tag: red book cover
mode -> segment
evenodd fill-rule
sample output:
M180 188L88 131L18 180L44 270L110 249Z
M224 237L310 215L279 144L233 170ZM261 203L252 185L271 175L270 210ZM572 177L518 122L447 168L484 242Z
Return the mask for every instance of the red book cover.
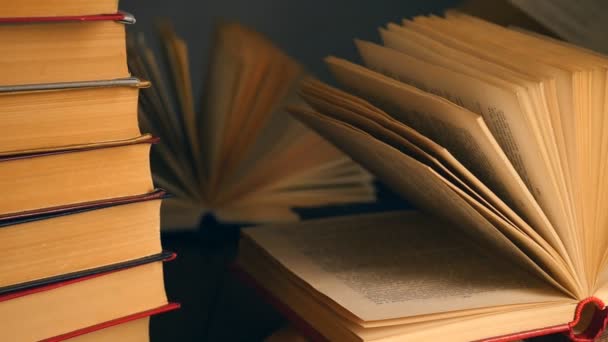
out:
M555 334L565 334L571 340L575 342L592 342L599 338L604 331L608 322L608 309L602 301L595 297L589 297L579 303L573 315L573 320L560 325L545 327L533 330L520 332L502 336L488 337L477 342L505 342L516 341L536 337ZM232 265L231 270L234 276L252 288L265 300L282 314L305 336L312 341L329 341L324 336L290 308L279 300L270 292L258 284L253 277L236 265ZM583 313L584 308L586 310L592 309L594 313L589 322L584 322L585 320ZM586 328L581 332L577 334L575 327L580 324L585 324Z
M41 342L57 342L67 340L75 337L94 332L99 330L126 323L135 320L159 314L178 309L181 306L177 303L169 303L167 305L147 311L139 312L134 314L98 324L57 336L42 340Z
M579 303L574 314L574 318L571 322L560 325L549 327L502 336L494 337L482 340L485 342L504 342L513 341L535 337L561 333L566 334L573 342L591 342L596 340L602 334L606 327L608 320L608 310L603 302L599 299L595 297L589 297ZM594 313L589 323L585 323L588 327L580 333L575 333L575 328L579 323L583 323L583 310L590 306L594 306L593 311Z
M59 16L37 17L0 17L0 24L8 24L31 23L59 22L78 21L82 22L95 21L102 21L107 20L120 22L126 24L135 24L135 18L131 14L124 12L118 12L111 14L83 15L84 16Z

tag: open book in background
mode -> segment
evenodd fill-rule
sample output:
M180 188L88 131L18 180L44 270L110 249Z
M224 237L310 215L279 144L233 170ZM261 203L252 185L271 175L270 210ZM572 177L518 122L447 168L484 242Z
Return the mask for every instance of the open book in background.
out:
M161 45L165 55L158 56L145 46L141 36L131 40L129 59L131 71L151 79L153 87L142 93L140 108L140 122L147 130L161 137L162 143L153 151L152 158L155 183L176 196L163 203L163 228L168 229L196 228L201 217L210 212L220 221L253 223L298 220L292 208L373 201L375 197L370 175L332 145L284 112L285 105L304 105L296 94L297 86L304 73L301 67L259 34L237 24L226 23L218 26L207 78L206 91L197 110L195 103L199 100L192 93L187 46L167 25L161 27Z
M307 251L292 264L289 244L281 242L290 237L267 227L246 234L255 241L246 260L269 266L250 269L256 279L263 279L275 295L295 285L303 291L302 300L293 299L288 303L324 334L343 334L344 340L372 340L429 339L448 329L451 340L471 340L532 330L527 336L568 330L574 335L591 337L605 326L604 301L608 300L608 214L605 209L608 199L608 158L607 88L608 58L553 39L501 27L457 12L448 12L445 17L418 17L379 29L384 45L361 41L356 42L365 67L336 57L325 60L335 77L349 92L342 91L310 78L303 81L301 94L312 108L289 106L293 114L344 151L420 209L447 223L448 231L425 235L436 224L421 220L379 216L367 223L374 228L415 226L420 232L397 240L391 232L372 249L377 252L421 234L420 255L398 257L399 266L389 266L390 273L413 269L401 283L387 275L370 276L390 260L355 263L348 268L379 282L372 294L366 285L358 289L362 305L357 306L332 284L320 284L325 278L311 272L310 264L323 262L316 252L335 253L331 258L340 257L349 250L321 246L320 235L308 242ZM473 279L467 267L445 269L438 260L436 268L425 268L426 256L435 253L432 247L449 234L455 251L466 241L481 246L480 252L498 257L479 271L484 281L462 284L472 292L455 294L453 286L442 286L442 276ZM525 272L519 285L500 287L507 283L495 273L500 260L508 260L515 268L499 273ZM330 313L319 323L314 323L322 312L310 306L318 302ZM371 249L355 242L347 244L353 251ZM324 272L335 274L343 269L320 265ZM353 282L363 278L347 272L344 277ZM577 329L571 329L577 306L583 310L576 313ZM410 247L396 246L395 250L417 249L416 243ZM353 218L346 226L365 221ZM289 272L275 271L284 266ZM421 292L418 287L428 281Z

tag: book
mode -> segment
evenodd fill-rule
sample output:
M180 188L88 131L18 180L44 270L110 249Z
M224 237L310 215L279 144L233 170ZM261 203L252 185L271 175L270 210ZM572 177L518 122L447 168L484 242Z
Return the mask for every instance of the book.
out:
M3 334L16 341L36 341L61 335L138 313L164 307L168 304L163 281L162 262L157 259L137 266L124 268L109 272L96 274L17 292L0 295L0 317L3 322Z
M138 138L120 141L73 146L53 149L49 149L45 152L32 153L23 150L18 154L0 155L0 187L7 190L0 199L0 219L25 212L31 212L44 208L50 209L67 205L142 194L152 192L154 188L152 182L149 161L150 144L158 141L149 135L144 135Z
M110 342L119 340L128 342L149 341L149 318L147 317L136 320L127 322L119 325L115 325L105 329L93 331L89 333L69 338L53 338L42 340L45 342L66 341L73 342L98 341L106 341Z
M236 263L239 270L290 318L303 334L312 340L361 341L424 341L441 340L449 336L449 341L472 341L523 332L517 336L503 337L502 342L551 333L569 332L579 304L542 280L463 235L457 224L450 224L417 211L404 211L361 215L253 227L243 230ZM584 307L585 315L593 314L594 303ZM587 322L582 322L574 334L584 332ZM598 296L606 298L605 287ZM588 331L588 337L599 331Z
M0 153L14 154L21 150L42 150L46 148L78 145L130 139L141 135L136 115L138 98L140 88L149 86L149 82L130 77L121 79L75 82L67 82L27 85L0 86L0 104L3 114L0 118Z
M361 306L355 308L355 297L344 297L349 287L315 283L324 279L319 273L289 277L270 265L266 271L275 283L307 282L301 303L292 303L294 307L321 302L331 307L323 323L312 323L328 334L336 333L348 340L430 339L450 331L450 340L473 340L513 334L523 337L568 330L572 336L594 337L605 327L608 256L606 201L606 158L608 134L604 120L607 58L594 52L533 33L505 28L455 11L447 11L445 17L423 16L380 28L383 45L356 40L364 66L331 55L325 61L344 91L311 78L302 82L301 94L312 108L290 106L289 112L348 154L420 210L434 217L457 235L480 245L486 251L487 268L476 269L478 258L469 259L466 270L456 271L451 263L464 255L458 238L449 234L454 255L445 254L435 268L423 266L432 253L423 251L425 244L438 245L447 233L441 231L428 236L422 231L396 239L399 229L392 230L390 241L378 241L374 247L347 239L349 246L335 251L362 253L372 250L381 255L395 244L402 250L420 251L419 257L392 253L403 266L387 269L351 255L353 266L342 275L355 287L360 275L374 278L379 285L351 290L361 294ZM377 229L394 225L403 229L413 225L429 230L436 224L414 217L387 218L379 216L367 224ZM503 268L492 256L503 260L525 274L517 286L501 278L505 274L516 280L514 271L494 272ZM320 236L307 242L307 262L332 249L321 246ZM271 242L255 240L274 259L279 258L278 250L269 250ZM387 273L405 272L403 282L397 283ZM428 287L413 280L427 276ZM489 288L498 297L483 299ZM419 246L401 244L403 240L418 241ZM305 317L321 315L314 308ZM363 218L353 218L346 221L350 225ZM296 264L286 266L293 274ZM282 246L281 254L292 249ZM329 232L332 224L322 224ZM343 271L340 263L334 271ZM468 292L458 292L463 285ZM340 262L350 262L346 256Z
M3 1L0 5L0 12L3 17L20 18L43 17L56 17L92 15L109 14L116 13L118 8L118 0L112 0L86 1L80 0L22 0L18 2Z
M161 307L151 310L141 312L110 321L105 322L95 325L50 338L42 340L42 342L57 342L61 341L78 342L100 341L105 342L119 341L131 342L148 341L150 336L149 331L150 317L155 315L178 309L180 305L171 303Z
M58 210L40 210L31 215L18 215L0 220L0 247L4 252L4 256L0 262L0 273L4 275L0 280L0 292L24 283L35 283L41 280L81 272L119 263L143 258L161 253L160 232L160 207L164 191L159 190L153 193L66 206Z
M152 81L152 87L141 92L140 121L145 130L159 136L163 141L152 153L152 167L156 184L176 196L163 204L163 229L190 229L198 227L201 216L212 213L219 222L236 223L251 223L294 220L299 219L293 208L373 201L375 194L369 173L363 169L318 135L290 117L283 109L286 104L302 103L295 93L298 82L306 74L300 66L260 34L235 23L223 23L217 28L201 107L196 109L189 68L187 44L168 26L161 26L161 45L167 58L162 59L147 48L141 36L133 38L130 45L129 62L131 71Z
M0 67L3 71L0 86L23 84L29 84L112 79L129 77L126 60L125 35L124 24L133 22L132 17L123 14L111 16L92 17L80 16L66 18L52 17L14 18L0 11Z

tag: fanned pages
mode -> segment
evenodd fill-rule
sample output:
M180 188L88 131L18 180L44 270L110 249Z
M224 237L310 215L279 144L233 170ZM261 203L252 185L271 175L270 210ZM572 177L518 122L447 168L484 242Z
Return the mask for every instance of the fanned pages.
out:
M210 213L221 221L254 223L297 220L298 216L292 209L296 207L313 207L325 205L372 201L376 196L368 173L332 145L284 112L285 105L304 105L297 94L297 87L304 73L301 67L259 34L237 24L225 23L217 28L204 97L200 109L196 109L191 86L187 46L167 25L161 27L161 41L165 59L160 59L145 47L142 36L132 40L129 56L130 67L134 73L145 76L152 81L153 87L143 92L140 107L140 121L147 130L161 137L163 142L152 154L155 182L176 196L166 201L163 207L163 226L167 229L184 229L196 227L202 215ZM162 72L163 66L170 70L168 77Z
M424 212L442 220L445 231L425 237L435 224L412 214L402 229L420 229L414 236L421 239L416 245L390 240L403 232L391 232L368 247L371 237L357 237L360 229L388 230L406 216L377 215L374 219L358 218L303 224L311 233L276 233L273 227L264 227L244 235L241 263L249 275L287 303L328 338L343 340L434 340L440 330L451 331L450 340L474 340L529 330L523 337L550 331L570 331L572 338L591 339L605 327L608 311L603 304L608 298L608 182L608 121L605 117L608 110L608 57L534 33L502 27L455 11L448 11L444 17L424 16L389 24L379 30L383 44L355 40L363 66L332 56L326 58L326 64L344 91L309 77L301 81L300 94L309 106L291 105L287 111L323 136ZM494 270L478 271L490 279L487 284L468 284L474 293L456 294L459 284L443 287L446 275L475 280L464 271L438 264L429 269L425 262L441 252L442 239L455 234L479 246ZM498 297L486 297L485 290L506 283L493 275L499 267L498 257L525 274L529 286L518 293L491 290ZM380 258L359 259L363 250L385 251L390 248L415 254ZM342 233L319 233L343 224L349 227ZM349 255L341 240L348 240L357 255ZM453 251L465 244L452 236ZM364 279L372 285L360 288L355 283ZM497 334L477 327L486 325L496 328ZM413 265L393 266L394 259ZM429 253L424 244L438 248ZM314 247L322 256L306 250ZM514 276L515 271L500 271ZM414 240L404 237L395 240Z

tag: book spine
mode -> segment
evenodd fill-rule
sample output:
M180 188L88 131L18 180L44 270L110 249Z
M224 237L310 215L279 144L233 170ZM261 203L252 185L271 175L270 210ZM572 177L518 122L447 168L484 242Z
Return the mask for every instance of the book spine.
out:
M608 310L603 302L596 297L590 297L583 300L578 304L574 314L574 318L570 323L512 334L484 339L480 341L487 342L507 342L521 340L535 337L561 333L565 334L571 341L578 342L593 342L602 334L605 329L608 322ZM591 310L593 317L589 322L582 320L583 312ZM586 327L580 327L581 324L586 324ZM580 333L576 332L583 331Z
M576 308L574 320L568 324L569 328L568 332L568 336L572 341L581 342L593 341L599 337L605 330L608 320L608 310L603 301L596 297L590 297L581 301ZM591 321L587 323L582 320L583 312L587 311L591 310L593 315ZM587 324L587 327L579 327L580 324ZM581 333L576 335L576 331L584 331Z

